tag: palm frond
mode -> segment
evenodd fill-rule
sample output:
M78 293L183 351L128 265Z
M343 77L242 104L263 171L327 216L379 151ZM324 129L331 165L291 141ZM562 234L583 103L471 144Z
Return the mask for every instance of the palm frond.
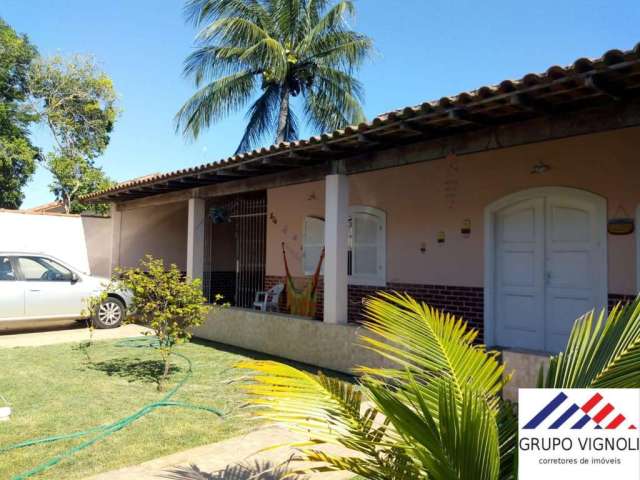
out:
M461 392L462 402L458 398L459 394L458 387L452 378L448 377L446 381L440 382L438 398L439 404L437 413L428 405L424 386L410 379L408 388L412 393L411 398L405 397L404 393L379 384L370 386L368 390L374 402L404 439L404 447L411 457L421 465L424 478L444 480L464 479L493 480L498 478L499 470L499 436L494 412L483 396L465 386Z
M300 54L308 50L316 41L322 35L331 32L344 30L346 25L345 21L346 17L351 16L355 13L355 6L351 0L341 0L327 11L325 15L314 22L314 23L300 42L296 50Z
M503 401L500 406L496 419L499 436L500 480L516 480L518 468L517 469L518 453L518 421L517 414L513 405L509 402Z
M358 34L354 32L333 32L321 37L304 52L306 60L310 61L319 62L327 66L343 68L346 72L350 72L362 64L363 62L371 53L373 46L371 39L363 35Z
M372 350L396 364L398 369L381 369L361 368L362 372L405 386L408 381L408 374L425 384L425 398L433 411L438 407L442 381L448 383L450 377L461 401L463 390L468 388L487 398L494 406L505 382L504 367L498 360L496 352L487 352L484 347L475 343L478 332L470 328L461 319L438 311L406 295L395 293L379 293L378 297L367 300L365 304L365 328L379 337L368 336L363 338L364 343Z
M640 388L640 296L628 305L623 307L616 305L605 319L604 310L598 315L592 311L577 320L573 328L565 351L551 358L546 376L541 368L538 387L554 388Z
M243 70L246 70L248 66L247 62L242 61L240 57L246 50L245 48L233 47L205 46L197 49L188 56L184 63L183 75L186 77L193 76L195 85L200 85L204 79L233 74Z
M267 135L274 131L276 119L275 115L280 97L280 89L278 85L270 85L264 90L262 95L256 100L250 108L247 117L247 126L235 154L242 152L249 151L263 139Z
M268 26L270 17L259 0L187 0L183 8L185 18L196 26L223 16L229 16L242 17L250 19L262 27Z
M378 471L382 475L398 469L402 463L404 470L410 469L411 460L395 445L399 438L396 433L388 430L388 421L381 419L375 407L363 408L361 390L353 385L320 374L316 376L279 363L266 361L244 361L237 366L257 372L245 389L250 396L250 403L255 409L256 415L272 421L286 424L291 429L307 436L313 445L329 444L340 445L354 452L353 456L331 455L312 448L299 448L304 459L324 462L319 466L315 465L295 471L302 472L340 470L350 465L349 470L364 475L373 480L397 477L374 476L372 472ZM417 478L409 476L399 478Z
M305 110L309 123L321 131L334 130L350 124L356 124L365 120L359 99L361 95L362 88L359 82L348 74L326 66L318 66L317 75L311 89L305 92Z
M196 92L181 108L175 116L176 128L185 134L197 138L201 129L208 126L222 117L236 111L249 100L256 84L255 76L256 72L244 71L221 78L207 85Z

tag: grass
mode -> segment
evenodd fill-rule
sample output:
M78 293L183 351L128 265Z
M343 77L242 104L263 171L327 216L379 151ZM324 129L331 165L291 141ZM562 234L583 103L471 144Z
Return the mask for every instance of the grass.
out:
M66 344L40 347L0 349L0 393L11 402L13 410L10 422L0 422L0 447L34 438L77 431L113 422L162 397L165 393L157 391L156 379L161 368L157 353L150 349L117 348L114 342L96 342L89 350L91 361L78 345ZM243 374L233 368L233 364L246 357L241 353L221 349L211 343L199 342L178 346L177 350L193 361L193 377L175 396L173 400L216 407L226 413L220 418L208 412L172 407L158 409L118 432L35 477L39 480L54 479L77 479L124 466L132 465L200 445L212 443L247 431L251 426L241 409L243 395L237 384L228 382ZM0 478L9 479L35 466L62 451L79 443L78 439L39 446L33 446L0 454ZM167 390L177 383L185 374L187 366L181 358L175 358Z

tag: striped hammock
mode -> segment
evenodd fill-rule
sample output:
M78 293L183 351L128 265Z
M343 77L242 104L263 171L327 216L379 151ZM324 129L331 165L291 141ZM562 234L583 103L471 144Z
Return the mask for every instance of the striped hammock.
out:
M314 274L309 281L307 281L303 288L297 288L289 270L284 242L282 242L282 249L286 274L286 290L287 306L291 314L313 318L316 314L317 302L317 289L321 268L324 258L325 253L323 248Z

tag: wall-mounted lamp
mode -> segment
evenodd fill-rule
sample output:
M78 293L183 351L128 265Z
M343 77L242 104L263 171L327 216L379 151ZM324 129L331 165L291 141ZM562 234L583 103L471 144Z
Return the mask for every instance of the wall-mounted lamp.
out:
M540 160L537 163L533 165L531 169L530 174L541 174L545 173L551 169L551 167Z
M471 220L466 218L463 222L461 229L461 233L463 237L468 238L470 236L471 232Z
M420 245L420 251L422 254L426 253L426 248L427 250L426 243L427 242L422 242Z
M442 244L445 243L445 232L443 231L439 231L437 235L437 242L438 244Z

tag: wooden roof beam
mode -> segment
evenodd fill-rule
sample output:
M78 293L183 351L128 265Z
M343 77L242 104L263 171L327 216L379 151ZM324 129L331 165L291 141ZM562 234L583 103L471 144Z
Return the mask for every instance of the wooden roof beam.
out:
M275 167L290 168L297 167L301 166L301 161L296 159L275 157L276 158L267 158L261 160L261 164L270 167Z
M220 177L232 177L236 178L241 177L245 177L248 175L234 169L234 170L227 168L226 169L222 169L218 170L215 171L216 175Z
M533 98L527 95L518 93L520 94L515 94L509 97L509 103L513 106L525 111L541 114L547 114L552 112L552 107L544 102Z
M424 135L432 135L438 131L436 129L423 125L413 122L403 121L398 122L398 127L400 131L407 132Z
M477 116L473 115L465 108L453 108L447 111L447 116L449 120L461 122L469 124L482 124L487 122L480 121Z

